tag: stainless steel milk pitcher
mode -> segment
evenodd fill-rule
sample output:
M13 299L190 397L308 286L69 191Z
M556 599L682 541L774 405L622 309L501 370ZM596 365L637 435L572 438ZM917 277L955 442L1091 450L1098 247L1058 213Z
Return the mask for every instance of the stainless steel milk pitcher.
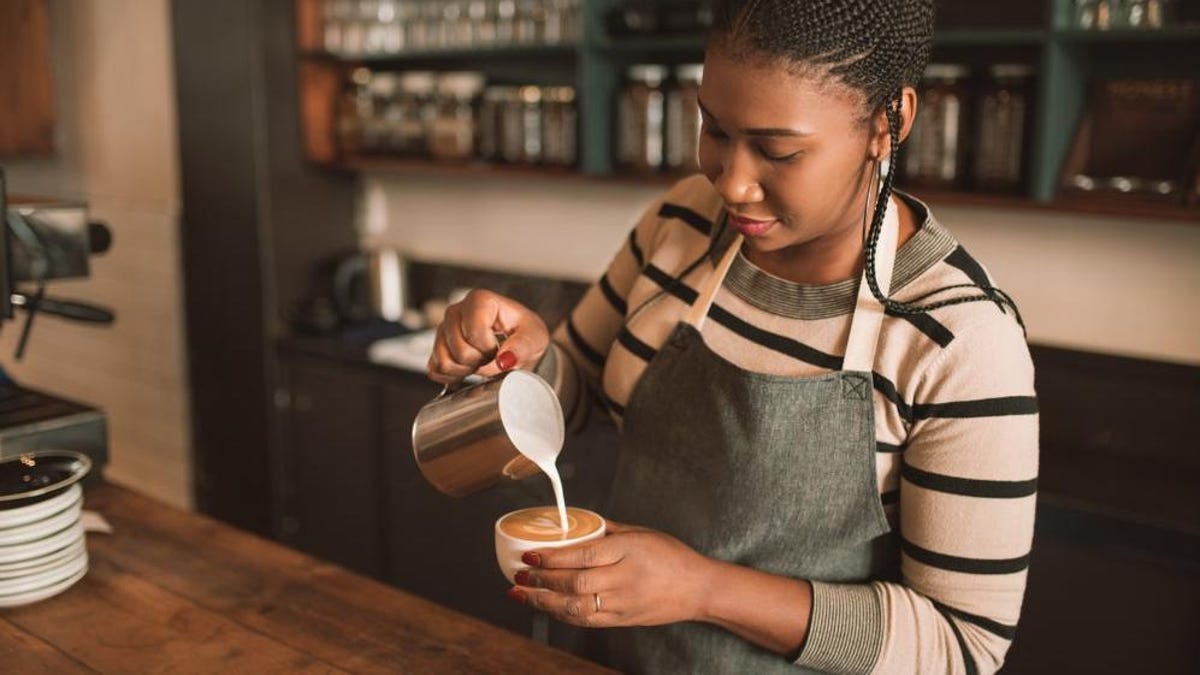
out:
M441 394L421 409L413 423L412 439L415 461L426 479L440 491L452 496L465 496L482 490L503 480L520 480L535 475L540 469L525 453L535 454L551 446L555 455L561 447L564 435L564 425L561 407L552 387L536 374L523 370L514 370L480 382L459 388L446 387Z

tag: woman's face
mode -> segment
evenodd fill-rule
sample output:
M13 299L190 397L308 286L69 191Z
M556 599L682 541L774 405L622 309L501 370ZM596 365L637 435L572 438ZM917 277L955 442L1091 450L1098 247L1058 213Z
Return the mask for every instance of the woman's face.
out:
M880 153L878 134L874 138L861 95L844 85L818 76L804 76L765 61L730 58L720 48L711 48L706 55L704 77L699 93L704 125L699 148L700 167L726 202L730 224L745 235L749 252L785 258L792 254L821 254L853 247L855 253L861 249L862 222L873 155Z

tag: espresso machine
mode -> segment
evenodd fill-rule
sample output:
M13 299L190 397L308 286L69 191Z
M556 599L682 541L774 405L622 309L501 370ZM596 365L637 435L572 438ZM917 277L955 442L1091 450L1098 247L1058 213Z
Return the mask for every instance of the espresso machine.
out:
M107 325L115 321L113 312L97 305L46 295L46 286L54 280L89 277L89 257L107 250L111 244L111 234L105 224L89 221L86 204L68 201L8 198L3 171L0 167L0 258L0 323L4 329L21 331L13 359L20 360L28 347L37 315L46 314L69 320ZM0 460L37 450L72 450L86 454L93 462L92 476L98 476L108 457L106 416L94 407L33 389L12 380L1 365L8 359L0 354Z

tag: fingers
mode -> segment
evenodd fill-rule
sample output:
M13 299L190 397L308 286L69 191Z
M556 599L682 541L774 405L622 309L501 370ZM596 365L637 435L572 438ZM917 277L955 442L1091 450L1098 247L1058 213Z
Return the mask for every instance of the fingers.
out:
M623 537L608 536L585 543L565 548L542 550L523 556L523 561L532 566L542 569L580 569L600 567L614 564L624 559L625 542Z
M428 362L429 378L442 383L455 383L475 371L484 376L491 376L512 368L533 368L541 358L549 342L548 330L539 316L521 304L492 292L477 289L470 292L463 301L448 308L443 322L438 328L433 351ZM501 350L496 334L508 336Z
M521 570L516 573L515 579L516 585L537 589L545 589L568 595L587 595L612 591L619 586L619 573L612 565L587 569L533 569Z
M515 587L508 592L510 597L538 611L544 612L565 623L583 627L606 627L618 625L622 616L622 604L619 595L614 593L600 595L600 603L596 602L597 594L574 595L557 593L550 590Z

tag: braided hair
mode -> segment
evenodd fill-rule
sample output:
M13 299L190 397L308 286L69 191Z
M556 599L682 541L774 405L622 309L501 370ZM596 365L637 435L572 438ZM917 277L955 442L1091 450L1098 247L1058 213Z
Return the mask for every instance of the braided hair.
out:
M904 303L883 295L876 278L876 256L887 205L890 200L900 144L902 88L917 84L928 62L933 42L934 0L716 0L709 43L735 58L774 60L796 69L812 69L855 89L864 97L869 120L882 109L886 117L891 144L887 168L879 178L879 187L865 245L866 280L873 295L891 313L905 315L922 314L942 307L980 301L994 301L1004 312L1008 305L1023 328L1024 324L1010 296L991 285L960 284L943 287ZM965 295L919 304L935 296L951 290L970 287L984 291L982 295Z

